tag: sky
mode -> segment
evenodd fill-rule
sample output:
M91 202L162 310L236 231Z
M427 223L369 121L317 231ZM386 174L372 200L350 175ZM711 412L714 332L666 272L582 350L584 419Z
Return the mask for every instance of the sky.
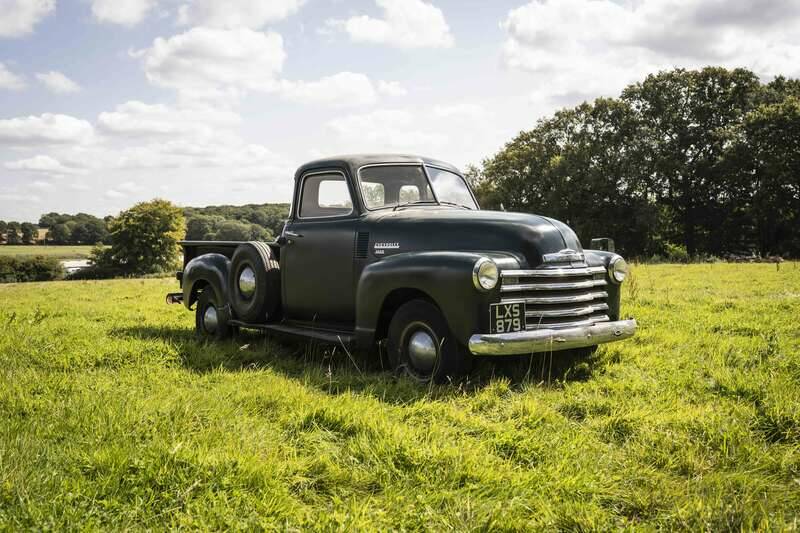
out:
M800 0L248 0L0 0L0 220L36 221L45 212L115 214L137 202L159 197L187 206L290 201L294 169L306 161L336 154L370 152L412 153L443 159L462 168L492 155L517 134L558 109L602 96L616 96L627 85L659 70L714 65L749 68L767 81L778 75L800 77Z

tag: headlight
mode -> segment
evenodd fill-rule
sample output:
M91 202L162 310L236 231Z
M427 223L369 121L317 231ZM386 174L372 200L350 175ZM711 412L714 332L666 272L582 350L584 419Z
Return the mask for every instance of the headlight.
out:
M496 286L499 279L499 271L495 262L487 258L480 258L475 264L473 271L473 283L478 290L485 291L491 290Z
M625 279L628 273L628 266L626 262L623 258L619 256L615 256L611 261L609 265L609 274L612 279L618 283L622 283Z

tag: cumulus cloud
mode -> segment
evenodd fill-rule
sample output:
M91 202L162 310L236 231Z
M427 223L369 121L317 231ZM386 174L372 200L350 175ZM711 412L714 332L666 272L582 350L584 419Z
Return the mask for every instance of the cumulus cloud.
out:
M481 106L473 103L457 103L459 104L438 105L433 107L433 114L435 117L453 119L459 118L472 119L479 119L483 117L487 114L486 110Z
M55 7L55 0L0 0L0 38L8 38L19 37L31 33L34 27L39 21L52 12Z
M745 66L764 76L778 74L797 75L800 71L800 42L795 38L800 30L800 3L793 0L778 0L769 3L746 0L655 0L624 3L607 0L537 0L510 11L502 26L508 34L504 47L505 62L510 67L541 75L542 85L533 95L535 100L575 100L597 96L617 94L622 87L655 71L677 67L696 68L711 64L733 67Z
M17 75L12 72L0 61L0 89L15 90L20 90L26 87L26 83L22 77Z
M359 152L368 151L401 151L415 153L428 152L432 149L443 145L447 140L447 135L426 129L413 112L400 109L380 109L367 113L352 114L328 121L325 127L336 136L336 141L342 150Z
M305 0L228 0L224 2L217 0L197 0L180 6L178 20L179 24L220 28L229 28L244 27L252 29L258 29L270 23L282 20L297 11L303 4Z
M155 0L92 0L91 10L95 19L101 22L116 24L129 27L135 26L143 20L156 4Z
M79 92L81 88L77 83L70 79L62 73L57 71L51 71L44 73L37 73L35 77L51 91L58 94Z
M398 97L405 96L409 93L399 82L393 81L389 81L379 80L377 84L377 89L380 94L391 97Z
M173 107L162 104L149 104L138 101L129 101L116 107L114 111L100 113L98 120L98 129L107 134L141 137L188 135L212 135L222 127L236 126L242 122L239 114L225 109L209 107Z
M92 139L94 130L93 126L88 122L68 115L46 113L39 116L31 116L0 120L0 144L14 145L49 144L75 144L86 143Z
M376 4L383 10L383 18L375 18L365 15L354 16L345 20L333 19L326 21L327 30L339 29L346 32L353 41L360 42L382 44L400 48L444 48L453 46L454 40L442 11L432 4L421 0L376 0Z
M147 78L158 86L176 89L191 94L237 94L241 91L275 89L275 77L282 69L286 55L284 51L282 38L279 34L271 32L262 33L245 28L223 29L197 27L172 37L155 39L152 47L135 53L136 57L141 57Z
M48 155L37 155L33 157L5 163L4 167L10 170L17 170L43 174L55 177L61 177L68 175L82 174L86 170L66 166L56 159Z
M342 72L330 76L324 77L317 81L306 82L302 81L285 81L281 83L280 94L289 100L307 104L320 104L338 106L361 106L373 104L377 99L377 90L369 78L363 74L348 72Z

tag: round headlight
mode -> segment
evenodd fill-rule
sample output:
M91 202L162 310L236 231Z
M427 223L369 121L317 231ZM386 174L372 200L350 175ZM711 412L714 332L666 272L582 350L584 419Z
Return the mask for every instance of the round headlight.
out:
M622 283L625 279L628 273L628 266L625 260L619 256L615 256L611 261L609 265L609 274L612 279L618 283Z
M487 258L480 258L475 264L473 271L473 283L477 289L487 291L492 289L497 285L499 278L499 270L495 262Z

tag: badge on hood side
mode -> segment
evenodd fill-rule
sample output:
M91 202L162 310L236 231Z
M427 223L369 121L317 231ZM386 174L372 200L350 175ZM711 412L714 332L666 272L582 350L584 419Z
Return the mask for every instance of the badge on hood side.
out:
M386 250L399 250L400 246L399 242L375 242L373 248L373 253L376 255L385 255Z

